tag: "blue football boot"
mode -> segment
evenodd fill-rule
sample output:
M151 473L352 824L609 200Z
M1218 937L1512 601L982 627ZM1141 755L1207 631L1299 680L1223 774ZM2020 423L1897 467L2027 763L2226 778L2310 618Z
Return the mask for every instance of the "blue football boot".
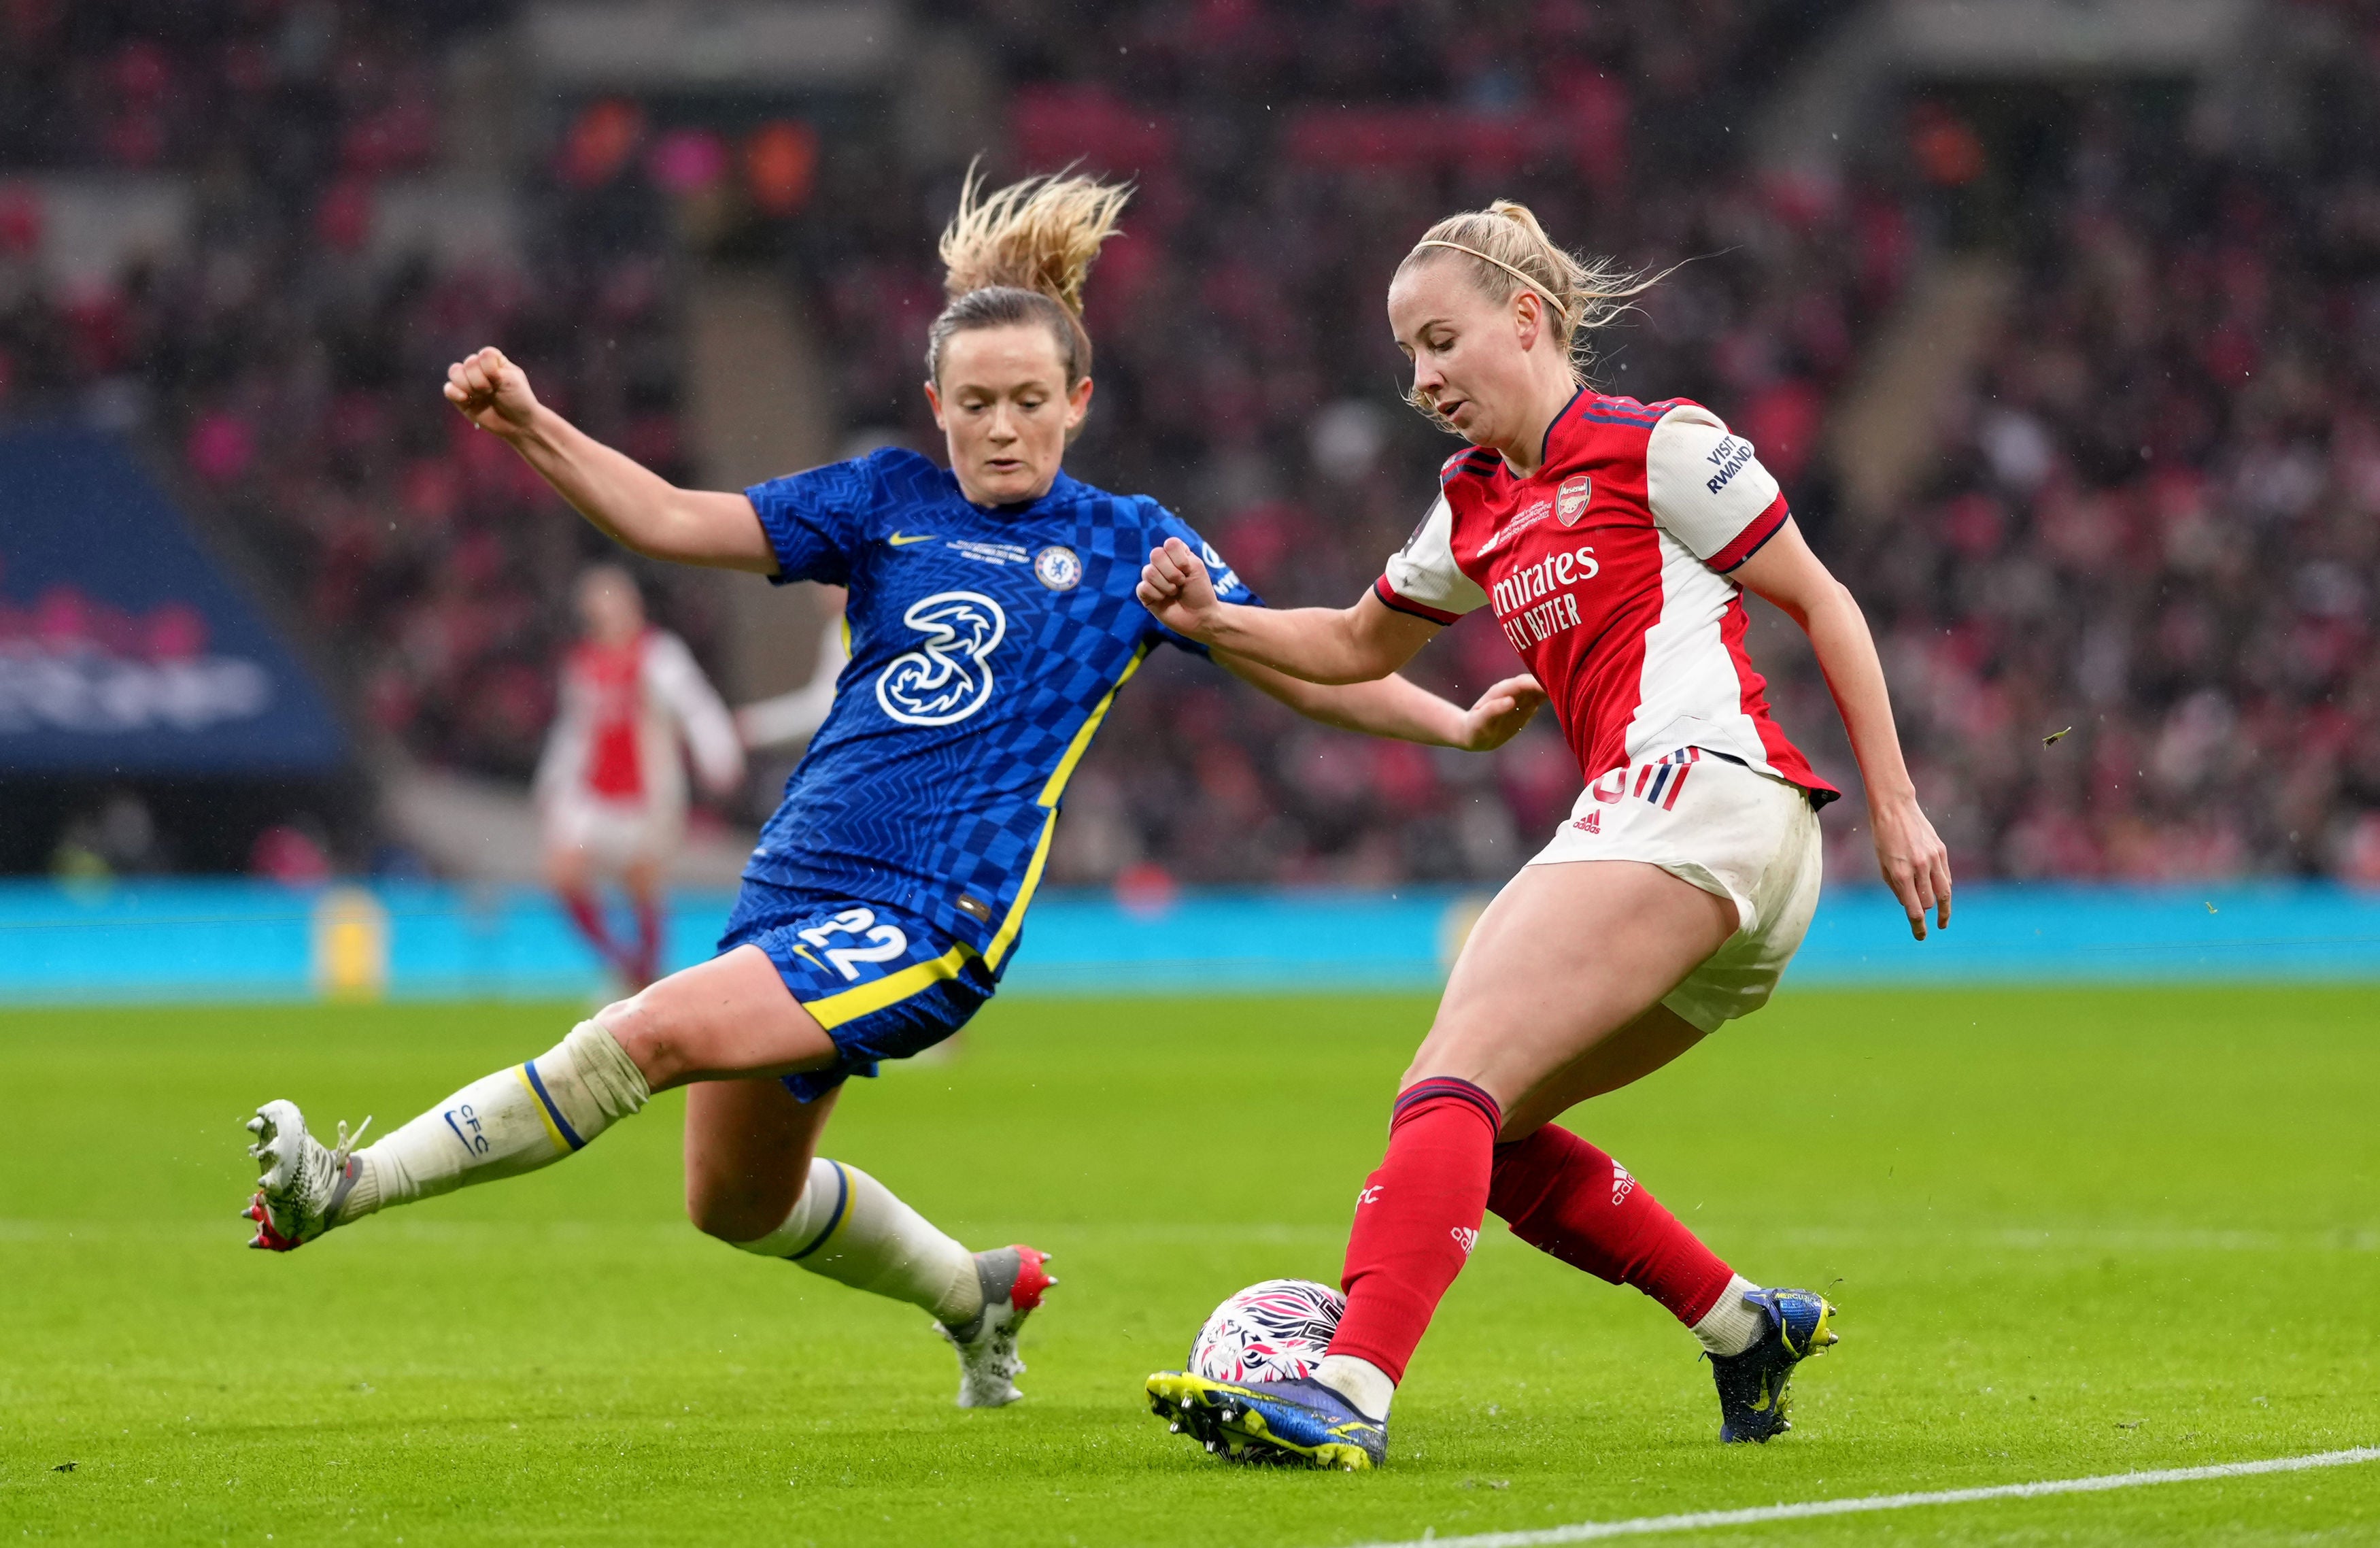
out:
M1224 1459L1244 1464L1365 1470L1379 1466L1386 1457L1385 1422L1363 1415L1342 1393L1312 1378L1228 1383L1184 1372L1159 1372L1148 1378L1147 1388L1153 1412Z
M1789 1384L1793 1369L1803 1359L1839 1341L1829 1323L1837 1310L1819 1294L1802 1289L1763 1289L1745 1293L1743 1299L1767 1314L1769 1329L1745 1351L1732 1356L1709 1356L1722 1411L1722 1443L1764 1443L1789 1429Z

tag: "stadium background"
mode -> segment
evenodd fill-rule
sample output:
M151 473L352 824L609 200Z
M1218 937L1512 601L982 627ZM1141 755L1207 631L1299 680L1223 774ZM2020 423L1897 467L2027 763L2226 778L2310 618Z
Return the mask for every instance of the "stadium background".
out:
M802 1523L839 1542L1010 1540L947 1515L943 1477L1083 1541L1212 1540L1196 1512L1229 1497L1245 1542L1342 1540L2267 1457L2373 1443L2373 1006L2380 919L2380 7L2365 0L1914 0L764 4L0 0L0 1521L106 1541L357 1530L549 1541L551 1518L614 1541L748 1540L741 1492L793 1447ZM938 450L916 389L940 226L975 155L998 177L1077 164L1140 189L1089 289L1099 396L1070 469L1173 505L1276 603L1344 604L1416 519L1446 442L1404 408L1379 303L1390 266L1431 218L1505 194L1577 247L1676 273L1600 345L1611 391L1705 398L1753 439L1876 628L1918 785L1962 880L1955 927L1918 947L1876 889L1856 798L1828 812L1829 896L1783 995L1742 1037L1596 1107L1600 1134L1718 1241L1851 1286L1856 1340L1811 1381L1801 1449L1718 1458L1668 1330L1488 1237L1399 1413L1426 1442L1357 1504L1191 1472L1118 1396L1229 1287L1281 1271L1328 1276L1383 1101L1471 908L1540 841L1578 786L1550 726L1478 758L1323 732L1168 652L1124 694L1078 777L1015 972L951 1072L889 1079L851 1100L837 1133L957 1231L1061 1246L1074 1309L1033 1324L1036 1390L1009 1454L954 1420L906 1316L814 1293L787 1319L782 1274L709 1252L678 1221L670 1114L547 1177L473 1193L270 1268L343 1317L294 1345L253 1256L230 1252L240 1114L270 1079L384 1123L579 1015L598 972L538 889L526 781L551 710L569 576L604 545L435 393L447 360L492 340L585 428L683 481L723 488L891 440ZM802 681L820 629L804 589L645 567L652 603L737 702ZM2369 1524L2371 1484L2306 1485L2029 1519L2095 1541L2207 1541ZM700 819L674 878L673 955L702 955L785 757ZM1788 729L1855 796L1856 774L1804 647L1758 606L1755 650ZM1278 1148L1260 1188L1149 1143L1139 1115L1194 1106L1222 1102ZM1433 687L1475 691L1512 659L1478 618L1420 658Z
M2275 45L2249 58L2164 28L2069 41L1928 35L1922 6L1891 59L1844 6L1732 0L1628 13L1584 5L800 7L739 41L732 10L652 40L559 6L18 3L0 25L0 417L96 424L125 436L308 664L347 735L335 774L194 783L166 762L120 782L94 763L41 777L8 749L42 717L29 657L115 649L103 587L30 589L5 572L10 871L411 875L478 869L439 850L443 774L521 783L550 714L564 579L601 542L435 396L441 367L476 339L502 343L587 427L682 479L721 485L892 439L934 449L916 388L922 331L939 299L931 241L975 153L1000 175L1072 164L1135 178L1141 191L1090 292L1101 396L1072 464L1092 480L1167 498L1277 602L1343 603L1411 526L1446 442L1393 401L1398 364L1378 314L1386 267L1435 213L1511 192L1567 239L1643 267L1686 262L1602 348L1610 390L1709 399L1761 446L1816 542L1872 613L1921 786L1967 878L2380 878L2380 678L2369 640L2380 540L2380 102L2369 6L2290 3L2261 8ZM1073 793L1052 879L1072 884L1495 882L1548 830L1576 782L1549 727L1486 760L1322 732L1182 661L1125 698ZM747 582L652 572L650 587L735 700L797 682L812 645L798 608ZM1784 719L1836 780L1856 778L1805 650L1772 628L1757 641ZM1474 620L1423 659L1437 687L1473 689L1512 664L1494 629ZM1856 819L1829 823L1833 876L1868 873ZM773 800L779 761L720 819L747 825Z

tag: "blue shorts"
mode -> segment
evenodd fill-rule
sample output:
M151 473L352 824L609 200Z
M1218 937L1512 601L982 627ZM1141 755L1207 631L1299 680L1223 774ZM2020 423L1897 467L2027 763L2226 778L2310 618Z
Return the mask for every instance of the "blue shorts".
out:
M978 955L913 913L877 903L747 881L717 948L722 953L748 943L764 950L794 996L830 1035L840 1057L832 1067L782 1078L794 1095L805 1103L838 1087L851 1076L875 1077L879 1060L910 1057L954 1034L994 993L997 981Z

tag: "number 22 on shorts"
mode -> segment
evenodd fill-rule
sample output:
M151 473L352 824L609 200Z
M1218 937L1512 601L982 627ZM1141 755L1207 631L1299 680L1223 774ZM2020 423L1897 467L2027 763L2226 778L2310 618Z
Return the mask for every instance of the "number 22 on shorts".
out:
M885 962L902 956L909 945L905 932L890 923L879 924L872 909L854 907L821 923L797 932L800 938L821 951L829 962L848 981L856 981L860 973L855 964ZM863 946L832 946L829 942L837 935L858 936L870 944Z

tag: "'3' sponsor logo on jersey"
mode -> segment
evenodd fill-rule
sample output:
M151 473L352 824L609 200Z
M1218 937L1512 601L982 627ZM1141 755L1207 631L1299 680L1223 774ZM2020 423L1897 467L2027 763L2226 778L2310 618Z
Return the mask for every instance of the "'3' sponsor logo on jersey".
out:
M926 636L917 648L895 658L876 679L875 691L880 706L892 719L910 725L939 726L965 720L981 709L993 693L994 680L989 659L1005 636L1005 616L996 601L974 591L950 591L930 596L911 605L904 615L904 624Z

